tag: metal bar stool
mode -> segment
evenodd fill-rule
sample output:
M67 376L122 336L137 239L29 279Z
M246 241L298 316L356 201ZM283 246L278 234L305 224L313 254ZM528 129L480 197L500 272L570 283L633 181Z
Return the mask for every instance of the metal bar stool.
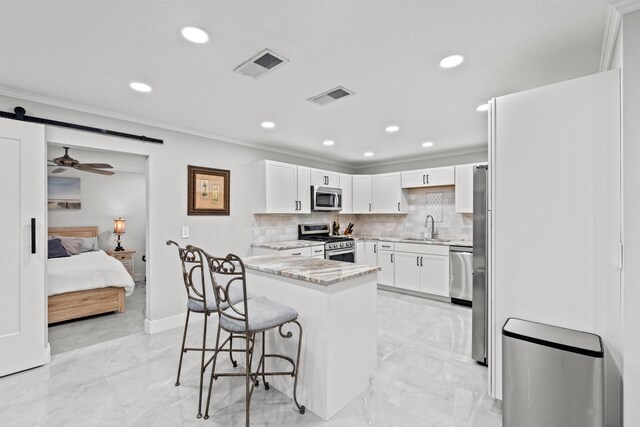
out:
M250 401L254 388L259 385L259 377L262 377L266 390L270 389L266 376L283 375L294 377L293 398L296 407L300 414L305 414L305 407L299 404L297 398L298 367L299 367L303 328L297 320L298 312L293 308L283 305L264 297L247 298L245 267L242 261L238 256L230 254L223 258L214 257L202 251L208 262L218 311L220 327L216 339L216 349L220 338L220 330L236 335L245 335L245 373L217 373L215 362L219 351L214 352L206 409L204 418L208 420L213 380L225 376L245 376L245 411L246 427L250 422ZM289 324L297 325L299 332L296 360L286 356L277 354L266 354L265 349L265 332L277 328L281 338L293 338L293 332L283 332L283 327ZM276 358L288 361L291 365L291 371L266 371L265 364L267 358ZM253 353L256 334L262 334L262 352L256 372L252 372ZM240 291L242 295L242 300L234 304L234 296Z
M233 358L233 352L243 352L243 349L233 350L233 339L245 339L245 337L230 334L220 346L217 339L215 348L206 348L208 319L210 315L218 310L218 306L213 298L207 296L207 284L205 272L207 268L201 251L190 248L181 248L175 241L167 240L166 245L175 245L178 249L178 254L181 262L184 282L187 293L187 311L183 335L177 376L175 385L179 387L183 356L189 351L196 351L201 353L199 393L198 418L202 418L202 397L204 372L211 361L215 362L213 357L205 364L205 354L209 351L215 354L221 351L228 352L233 366L237 368L237 363ZM201 348L186 347L186 339L191 312L204 315L204 322ZM229 295L229 301L235 304L243 300L244 296L239 290ZM217 336L220 337L220 325L218 324ZM230 348L225 348L228 342Z

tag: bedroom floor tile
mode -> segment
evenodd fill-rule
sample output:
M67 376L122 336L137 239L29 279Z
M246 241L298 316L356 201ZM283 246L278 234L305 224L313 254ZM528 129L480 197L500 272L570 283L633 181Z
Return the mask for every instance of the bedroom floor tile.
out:
M126 298L125 313L110 313L77 320L70 321L54 325L48 328L49 339L52 355L59 354L70 351L134 334L144 331L146 296L146 287L144 282L137 282L133 294Z
M210 420L196 419L198 400L198 358L196 353L186 353L180 387L174 386L182 331L178 328L153 335L141 332L53 355L51 364L0 379L0 426L195 426L244 426L244 382L242 378L221 378L214 383ZM469 343L471 338L470 309L414 297L378 291L378 364L369 387L327 422L309 411L304 416L296 412L292 400L274 389L266 391L261 387L255 389L251 404L251 424L258 426L308 425L313 426L413 426L496 427L501 425L501 404L487 396L487 370L471 361ZM188 345L197 343L201 336L201 325L193 323L188 335ZM77 336L78 331L68 332L70 327L61 329L59 335ZM228 360L223 357L220 368L232 369ZM215 332L216 320L212 318L209 330Z

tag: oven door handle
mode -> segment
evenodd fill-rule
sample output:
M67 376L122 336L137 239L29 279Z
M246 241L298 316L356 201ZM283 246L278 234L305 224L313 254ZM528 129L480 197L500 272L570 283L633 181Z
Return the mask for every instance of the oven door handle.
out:
M336 255L341 255L346 254L353 253L356 251L352 249L349 250L339 251L333 252L335 251L326 251L325 254L328 258L329 257Z

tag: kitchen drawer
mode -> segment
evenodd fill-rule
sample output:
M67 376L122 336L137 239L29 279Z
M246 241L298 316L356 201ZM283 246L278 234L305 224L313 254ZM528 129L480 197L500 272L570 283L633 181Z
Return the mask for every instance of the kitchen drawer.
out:
M409 252L422 254L435 255L449 255L449 246L445 245L435 245L423 243L395 243L395 251L404 252Z
M325 253L324 249L324 245L320 246L314 246L310 248L311 250L311 255L309 256L324 258Z
M295 256L302 256L309 257L312 255L312 251L311 247L301 247L303 248L299 248L283 250L278 251L279 256L280 255Z
M377 247L379 251L393 251L395 243L393 242L384 241L381 241L377 242Z

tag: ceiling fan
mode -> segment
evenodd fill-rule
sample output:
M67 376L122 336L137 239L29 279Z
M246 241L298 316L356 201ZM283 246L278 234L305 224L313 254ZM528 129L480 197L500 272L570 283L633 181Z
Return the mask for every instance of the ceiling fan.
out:
M63 147L65 151L64 156L47 161L54 164L47 165L50 167L59 166L50 172L54 174L64 172L66 168L73 168L81 171L107 175L113 175L114 171L102 170L105 169L113 169L111 165L104 163L81 163L77 160L70 157L68 154L69 147Z

